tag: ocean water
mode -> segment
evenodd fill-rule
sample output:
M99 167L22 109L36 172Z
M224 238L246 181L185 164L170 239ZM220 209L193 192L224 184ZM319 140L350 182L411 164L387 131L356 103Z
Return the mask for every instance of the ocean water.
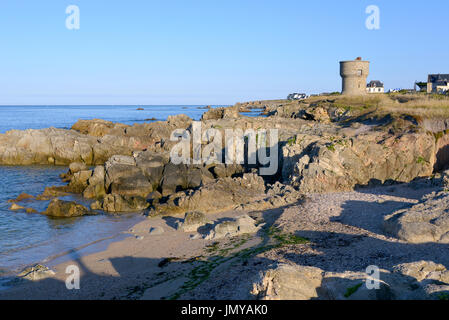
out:
M87 120L97 118L131 125L135 123L143 123L146 119L155 118L158 120L166 120L169 115L174 115L182 113L186 114L195 120L199 120L204 111L203 106L181 106L168 105L164 106L0 106L0 134L12 129L38 129L52 127L68 129L79 119ZM137 110L137 108L142 108L145 110Z
M63 185L58 175L67 171L67 167L43 166L0 166L0 275L19 270L29 265L44 261L49 257L74 250L92 242L119 234L139 221L143 217L137 213L115 215L107 214L66 219L54 219L38 214L10 211L8 200L13 199L23 192L35 195L41 194L46 186ZM199 119L205 110L199 108L205 106L0 106L0 134L12 129L35 129L51 127L62 128L69 128L79 119L92 119L97 118L129 124L138 123L153 117L159 120L166 120L167 116L183 113L194 119ZM49 202L41 201L20 202L21 205L33 208L40 212L44 210ZM81 204L84 200L76 196L69 196L67 200L75 199ZM139 107L143 107L143 111L135 110Z

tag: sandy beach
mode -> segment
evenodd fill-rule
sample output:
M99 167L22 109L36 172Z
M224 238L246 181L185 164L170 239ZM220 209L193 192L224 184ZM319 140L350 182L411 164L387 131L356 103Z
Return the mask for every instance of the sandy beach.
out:
M439 189L430 185L425 188L416 188L416 184L398 185L363 189L351 192L320 194L311 195L301 203L278 209L249 213L255 219L263 219L268 225L256 235L248 235L217 241L190 238L195 233L176 230L176 222L182 220L181 216L147 218L126 232L129 236L123 240L111 243L106 250L83 256L52 266L56 274L40 281L22 283L0 293L0 299L247 299L256 298L250 293L259 275L277 263L317 266L328 272L361 271L372 263L390 270L395 264L428 259L449 267L449 258L447 245L431 244L415 245L382 235L381 223L384 216L402 207L417 203L421 197ZM307 243L269 247L273 241L264 230L274 226L286 234L292 234L309 239ZM79 266L81 273L80 290L68 290L64 284L68 275L64 272L69 265ZM210 220L218 221L239 215L243 212L230 211L209 216ZM165 232L159 235L150 235L149 229L161 226Z

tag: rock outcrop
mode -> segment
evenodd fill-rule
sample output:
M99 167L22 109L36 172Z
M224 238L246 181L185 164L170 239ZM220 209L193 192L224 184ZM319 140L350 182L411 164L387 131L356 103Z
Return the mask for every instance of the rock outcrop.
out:
M387 234L392 235L402 240L412 243L439 242L444 243L449 243L449 193L444 192L430 194L419 203L410 207L399 210L390 215L386 216L384 222L384 229Z
M254 234L262 228L264 224L256 225L256 221L247 215L241 215L229 221L224 221L217 224L214 227L209 233L205 235L204 239L211 240L215 240L224 238L229 237L234 237L246 234Z
M299 266L295 266L284 264L280 264L280 265L261 274L259 280L253 284L252 294L254 295L256 299L265 300L308 300L319 297L316 289L320 287L324 273L321 269L313 267Z
M90 211L85 207L75 202L64 201L57 198L54 198L50 203L48 207L42 214L52 217L61 218L77 217L87 215L91 215L96 213L91 211Z
M55 272L47 267L43 265L38 264L36 265L25 269L17 275L21 279L25 279L31 281L39 281L41 280L52 276L55 275Z
M430 176L433 172L436 151L434 137L428 134L414 133L399 135L391 135L380 132L366 134L362 134L354 138L343 138L339 139L332 137L327 139L314 137L302 136L297 136L297 144L291 146L287 145L283 149L284 160L283 171L283 177L285 181L291 181L292 185L300 189L303 193L328 192L350 190L359 185L366 185L373 182L382 183L387 181L408 182L418 177Z
M107 194L102 201L97 201L92 204L91 207L92 210L97 210L101 209L107 212L115 213L116 212L136 212L144 210L148 208L149 204L145 198L137 196L130 196L115 194Z
M204 213L200 212L192 211L194 212L187 212L182 222L178 223L177 228L179 230L181 230L185 232L195 232L199 229L198 228L203 226L207 224L209 220Z
M18 130L12 130L0 135L0 164L7 165L24 165L41 164L68 165L72 163L83 163L89 165L104 164L112 155L131 155L135 151L149 150L163 153L169 151L175 142L170 142L170 135L174 129L187 129L191 123L191 119L185 116L171 116L170 121L139 124L131 126L100 120L81 120L74 124L71 130L51 128L35 130L31 129L22 131Z
M233 118L237 118L240 116L238 107L220 107L218 108L212 108L207 111L203 114L201 119L202 121L211 120L226 119Z
M190 190L176 193L168 197L168 200L164 203L156 204L150 211L150 215L169 214L181 214L190 211L197 211L209 213L221 212L233 209L239 206L262 198L265 193L265 187L264 180L259 176L255 174L244 174L243 177L233 178L229 177L217 179L216 181L206 184L195 190Z
M281 263L274 266L266 271L261 273L259 279L254 283L251 293L256 299L269 300L309 300L313 299L330 300L439 300L447 296L449 288L448 272L444 266L436 264L430 261L418 261L394 266L392 271L379 269L379 279L375 279L366 273L353 271L339 272L326 272L319 268L297 265L289 265Z

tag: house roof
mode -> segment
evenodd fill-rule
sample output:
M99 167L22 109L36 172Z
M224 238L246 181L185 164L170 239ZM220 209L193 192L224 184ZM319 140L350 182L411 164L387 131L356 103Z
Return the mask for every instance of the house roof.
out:
M434 83L443 82L441 81L448 82L449 80L449 74L429 74L429 82Z
M440 86L446 86L448 85L448 81L439 80L435 82L434 81L435 85Z
M374 81L370 81L367 85L367 87L384 87L384 84L382 82L377 80L372 80Z

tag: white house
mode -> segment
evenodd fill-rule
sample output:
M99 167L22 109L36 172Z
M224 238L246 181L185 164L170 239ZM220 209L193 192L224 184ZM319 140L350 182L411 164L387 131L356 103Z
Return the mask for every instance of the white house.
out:
M287 98L289 100L302 100L307 98L307 95L303 93L291 93L293 94L289 94Z
M381 81L375 80L368 82L367 86L366 91L367 89L367 93L384 93L384 85Z
M427 93L445 93L449 91L449 74L429 74L428 76L427 89Z

